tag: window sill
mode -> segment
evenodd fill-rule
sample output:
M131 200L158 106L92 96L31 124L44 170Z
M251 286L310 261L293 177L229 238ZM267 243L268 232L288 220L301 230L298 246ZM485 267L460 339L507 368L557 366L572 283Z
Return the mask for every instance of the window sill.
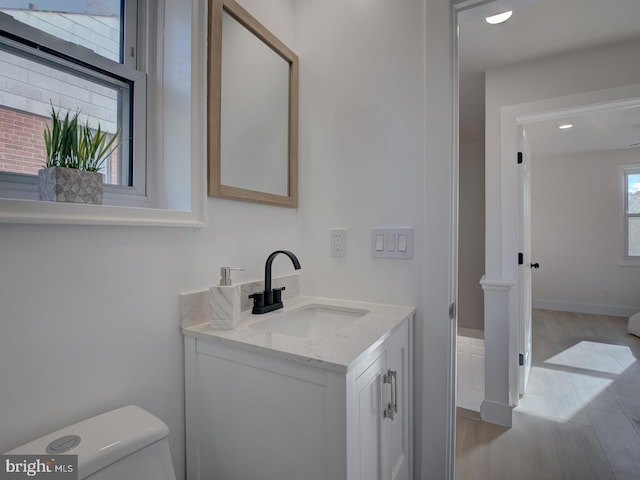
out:
M45 202L28 200L0 199L0 223L45 224L105 225L130 225L153 226L190 227L201 227L205 225L203 207L190 211L186 211L104 205L90 205L67 203Z
M624 267L640 267L640 258L634 259L624 258L626 259L621 259L618 261L618 265Z

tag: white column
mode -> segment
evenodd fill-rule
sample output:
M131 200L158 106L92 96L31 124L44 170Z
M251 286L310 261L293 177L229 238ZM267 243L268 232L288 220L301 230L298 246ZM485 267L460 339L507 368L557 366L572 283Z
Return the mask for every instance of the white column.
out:
M512 401L510 389L510 374L512 356L510 336L514 334L510 326L510 312L515 306L515 282L488 279L485 275L480 282L484 291L485 337L485 396L481 406L481 419L508 427L512 426Z

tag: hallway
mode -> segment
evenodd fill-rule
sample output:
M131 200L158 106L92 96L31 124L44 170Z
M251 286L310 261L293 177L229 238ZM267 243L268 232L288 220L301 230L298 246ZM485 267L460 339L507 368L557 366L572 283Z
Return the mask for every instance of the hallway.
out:
M543 310L533 310L533 364L527 393L514 411L513 428L509 429L479 421L474 412L459 411L457 419L456 476L458 480L558 479L629 480L640 478L640 345L640 339L626 333L627 318Z

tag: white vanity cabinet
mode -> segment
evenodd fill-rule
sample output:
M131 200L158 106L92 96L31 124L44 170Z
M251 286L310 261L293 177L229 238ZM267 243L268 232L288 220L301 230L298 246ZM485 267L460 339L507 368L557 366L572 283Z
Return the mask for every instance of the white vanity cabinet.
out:
M412 475L412 387L412 329L413 313L397 320L390 331L378 338L348 364L324 363L317 352L306 361L298 355L289 358L276 350L248 348L194 332L185 331L186 409L186 438L187 480L390 480L409 480ZM265 343L278 340L265 332Z
M348 463L348 479L380 479L407 480L411 478L410 450L411 430L411 394L412 366L410 352L410 329L407 321L384 343L379 355L375 355L359 364L347 376L347 386L348 458L358 459Z

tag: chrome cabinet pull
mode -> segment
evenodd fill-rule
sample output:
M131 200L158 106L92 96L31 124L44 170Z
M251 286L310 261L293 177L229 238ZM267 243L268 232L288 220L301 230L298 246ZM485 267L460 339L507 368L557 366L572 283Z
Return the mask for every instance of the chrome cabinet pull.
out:
M383 413L384 418L388 418L393 421L395 415L398 411L397 398L397 371L392 370L388 369L386 374L383 377L383 383L391 385L391 401L387 405Z
M398 413L398 401L397 380L397 371L391 371L390 369L390 374L392 377L393 384L392 397L393 407L394 413Z

